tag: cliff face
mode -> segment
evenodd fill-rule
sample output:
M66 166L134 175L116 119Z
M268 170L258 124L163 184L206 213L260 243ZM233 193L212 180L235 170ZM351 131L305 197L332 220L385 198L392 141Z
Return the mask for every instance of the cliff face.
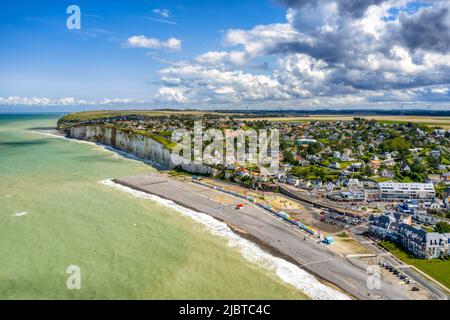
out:
M179 155L172 155L170 150L166 148L160 143L147 136L131 131L122 130L110 127L90 125L81 125L79 126L73 126L65 129L68 137L102 144L110 146L118 150L132 154L141 159L146 160L150 160L156 163L163 168L170 170L178 166L174 163L181 163ZM213 175L217 174L216 169L206 165L198 164L181 164L179 167L188 172L197 174L208 175Z

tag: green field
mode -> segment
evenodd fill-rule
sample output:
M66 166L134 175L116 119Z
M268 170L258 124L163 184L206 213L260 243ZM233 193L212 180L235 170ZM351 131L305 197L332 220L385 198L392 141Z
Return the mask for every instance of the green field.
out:
M113 110L100 110L96 111L90 111L71 113L64 116L61 120L64 121L80 121L97 119L114 117L119 116L123 116L138 115L152 117L162 116L177 115L182 115L201 116L207 114L209 115L220 114L220 113L208 111L182 110ZM227 114L228 116L233 114Z
M255 121L262 120L274 122L293 122L304 123L314 121L350 121L357 117L361 117L370 120L374 120L389 124L405 124L409 122L421 124L434 127L450 128L450 117L418 116L400 116L378 115L373 116L343 115L314 115L304 116L282 117L269 117L267 116L259 117L255 115L255 117L246 117L238 118L235 120L250 121ZM93 111L71 113L62 118L66 121L78 121L112 117L117 116L127 116L131 115L154 116L181 115L201 116L204 115L220 115L221 112L190 110L105 110ZM226 113L221 115L228 116L244 116L238 112L236 113Z
M246 121L266 120L273 122L294 122L303 123L315 121L351 121L356 117L360 117L369 120L374 120L388 124L406 124L409 122L426 125L432 127L441 127L446 129L450 128L450 117L417 116L382 115L368 116L360 115L362 116L354 115L308 115L310 116L284 117L266 117L244 118L241 120Z
M450 288L450 259L445 260L441 259L432 259L428 260L420 259L415 258L408 253L405 249L394 243L387 241L380 241L379 244L397 257L407 264L412 265L416 267L422 271L426 273L438 281L443 284L448 288Z

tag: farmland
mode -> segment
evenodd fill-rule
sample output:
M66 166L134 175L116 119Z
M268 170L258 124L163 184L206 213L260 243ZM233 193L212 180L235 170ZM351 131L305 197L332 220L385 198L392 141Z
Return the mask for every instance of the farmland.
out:
M415 116L395 116L383 115L369 116L347 115L310 115L312 116L296 117L281 117L241 118L245 121L249 121L266 120L272 122L298 122L302 123L316 121L351 121L356 117L360 117L369 120L375 120L383 123L392 124L402 124L410 122L422 124L433 127L441 127L446 129L450 129L450 117Z

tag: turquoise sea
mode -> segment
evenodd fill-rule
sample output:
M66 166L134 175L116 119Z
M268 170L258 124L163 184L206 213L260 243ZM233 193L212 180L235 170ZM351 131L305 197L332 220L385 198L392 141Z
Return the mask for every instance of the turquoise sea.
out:
M93 144L79 143L34 132L54 126L60 114L39 115L0 115L0 299L305 299L306 296L293 287L281 281L274 273L244 259L237 250L229 247L225 239L212 235L200 225L176 211L151 200L141 199L101 184L101 180L155 171L149 165L127 159ZM79 266L81 273L81 290L69 290L66 285L69 265Z

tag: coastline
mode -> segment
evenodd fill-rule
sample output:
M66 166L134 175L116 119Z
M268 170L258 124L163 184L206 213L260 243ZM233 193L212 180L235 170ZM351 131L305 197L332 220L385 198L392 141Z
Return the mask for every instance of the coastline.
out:
M188 207L195 210L196 214L200 213L220 224L219 220L227 222L222 226L231 225L237 227L242 233L251 235L251 240L257 249L263 251L255 243L264 244L264 248L270 247L271 253L281 252L284 258L289 255L296 263L292 264L290 259L279 259L293 267L300 273L306 273L313 278L315 283L323 284L319 280L325 279L328 289L337 287L347 293L346 298L352 297L365 300L393 299L407 300L413 298L409 292L388 278L382 278L380 287L375 289L368 287L367 282L368 277L367 267L356 266L348 259L335 253L313 239L307 237L298 229L292 226L249 203L240 210L236 210L235 206L244 200L229 195L223 203L216 199L218 191L213 190L191 183L174 179L163 173L155 173L145 175L115 179L116 182L134 192L141 192L151 197L155 195L164 201L172 203L177 207L181 203L183 208ZM289 273L292 277L295 273L290 269Z
M126 194L102 185L97 182L114 177L149 173L156 170L142 162L130 160L95 145L37 134L31 131L51 125L55 119L23 121L19 118L14 121L1 121L2 161L4 171L3 180L5 188L1 188L0 201L2 214L3 256L1 272L4 280L0 286L0 296L6 299L54 299L69 300L86 299L127 300L206 299L221 300L274 299L303 300L308 298L298 290L279 280L273 273L258 267L244 259L237 250L228 248L226 241L209 233L205 228L171 209L152 201L137 199ZM66 290L66 269L69 264L79 265L82 270L82 290ZM26 216L16 217L14 213L29 212ZM42 286L42 279L47 279L46 286Z
M95 142L72 138L68 137L60 132L56 129L51 130L32 130L31 132L38 134L43 135L54 138L61 139L66 141L89 145L97 147L103 151L109 152L113 155L121 157L129 161L134 161L144 163L151 166L156 170L161 170L163 167L156 162L151 160L142 159L132 154L115 148L107 145Z
M138 188L121 183L116 180L99 181L99 183L128 193L137 197L150 199L175 210L206 227L208 231L217 236L224 238L229 242L229 246L237 249L244 258L248 261L275 273L276 276L286 283L293 286L311 299L320 300L350 300L351 295L335 285L302 267L292 258L254 236L227 222L204 213L197 211L197 209L185 204L157 195L142 191Z
M330 289L336 291L336 296L331 296L324 298L323 295L317 295L311 294L311 296L304 292L307 288L302 288L298 290L306 296L315 299L349 299L349 297L353 297L338 286L330 282L304 267L301 267L294 259L255 237L251 234L230 223L227 223L224 219L214 218L206 214L197 212L196 209L188 205L178 202L156 195L152 195L152 200L156 201L161 204L171 207L180 212L187 210L207 216L222 224L242 240L248 241L248 244L254 245L258 249L274 258L291 265L306 274L301 276L309 276L320 285ZM137 161L145 163L152 166L155 170L159 170L152 161L144 160L137 157L131 154L100 143L76 139L67 137L56 130L33 130L32 132L50 137L64 140L70 142L85 144L97 147L102 151L106 151L130 161ZM269 268L268 271L271 272L283 282L292 285L291 281L279 275L277 271ZM241 252L240 254L251 263L256 263L247 257ZM142 192L141 190L129 186L133 191ZM178 208L168 205L168 202L173 202ZM114 187L121 186L118 184L114 185L106 183L110 187ZM214 235L218 235L214 230L210 230ZM158 171L154 174L164 175ZM114 180L107 180L114 184ZM105 184L105 180L99 182Z
M340 292L344 295L349 297L352 299L357 299L351 293L347 292L335 284L329 281L322 277L313 270L312 269L300 264L292 257L267 243L263 241L257 237L243 230L229 222L224 219L219 218L215 217L214 219L220 222L225 224L235 233L241 237L255 244L262 250L268 253L277 258L283 259L287 262L292 264L301 269L314 276L319 282L328 287ZM109 180L114 183L139 192L143 192L165 200L173 202L179 206L189 210L196 211L196 209L189 205L184 203L169 199L162 196L145 192L138 188L132 185L124 183L119 182L115 179ZM110 186L110 184L105 184ZM104 184L104 182L100 182Z
M188 210L194 212L194 216L200 214L207 216L231 231L237 237L250 243L257 249L275 259L281 260L282 264L289 264L304 273L313 278L316 283L325 286L345 299L353 298L358 299L411 299L411 295L388 280L384 281L381 290L369 290L366 285L368 275L363 269L357 268L343 257L338 257L322 245L317 244L312 239L305 242L300 241L299 231L270 216L269 231L261 232L258 228L259 220L253 220L254 225L247 229L238 223L229 221L228 217L210 213L217 207L217 202L211 206L204 206L202 210L197 207L198 203L192 199L184 199L187 201L176 201L173 196L175 189L172 185L172 189L161 192L151 192L134 187L131 192L141 192L149 196L158 198L158 202L174 207L180 211ZM112 152L132 161L138 161L154 165L133 155L102 144L78 139L69 138L62 135L47 134L69 141L84 143L99 147L106 151ZM280 248L280 241L276 237L287 238L290 246ZM184 189L188 188L187 193L196 185L178 181ZM290 278L272 269L284 282L289 283ZM264 214L259 213L258 219L267 220L268 213ZM324 298L319 296L309 295L316 299ZM159 171L155 175L161 176L165 175ZM309 287L299 291L306 293ZM280 222L284 231L280 233ZM314 271L309 267L314 264ZM292 274L291 269L287 274ZM160 186L155 190L159 191ZM201 212L208 212L207 215ZM292 264L293 259L296 263ZM217 234L214 230L212 233Z

